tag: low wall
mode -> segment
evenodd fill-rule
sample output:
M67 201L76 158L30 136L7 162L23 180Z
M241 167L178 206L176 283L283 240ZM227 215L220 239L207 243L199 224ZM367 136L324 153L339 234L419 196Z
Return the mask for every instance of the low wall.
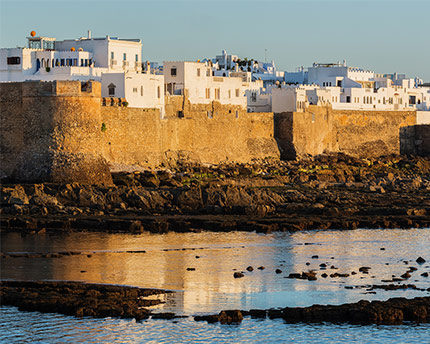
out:
M416 111L381 111L333 110L329 107L309 106L305 112L298 112L275 114L275 135L281 150L281 158L290 159L305 155L315 155L327 152L340 152L351 155L364 157L391 154L400 154L400 128L416 124Z

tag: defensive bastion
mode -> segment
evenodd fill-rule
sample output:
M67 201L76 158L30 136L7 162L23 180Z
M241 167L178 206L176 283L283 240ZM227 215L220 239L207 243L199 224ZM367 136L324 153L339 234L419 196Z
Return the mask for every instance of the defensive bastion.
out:
M73 182L104 184L112 183L108 164L137 165L150 168L171 166L182 160L212 164L249 162L254 159L276 158L293 159L306 154L316 155L325 152L339 152L359 156L380 155L401 152L400 132L406 128L413 128L416 123L416 112L352 111L333 110L329 107L309 106L305 113L248 113L240 107L222 105L216 102L206 105L194 105L189 103L186 96L166 96L166 110L162 117L158 109L141 109L125 107L122 99L101 99L100 82L56 81L45 82L1 83L0 88L0 157L1 177L9 176L18 181ZM416 130L406 130L409 134L404 140L410 143Z

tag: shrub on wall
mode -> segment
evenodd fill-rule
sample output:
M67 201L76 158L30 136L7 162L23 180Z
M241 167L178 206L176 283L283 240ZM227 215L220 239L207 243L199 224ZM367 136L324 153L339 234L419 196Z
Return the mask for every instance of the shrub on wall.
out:
M51 70L49 66L46 67L46 72L50 72L50 70Z
M101 131L104 132L107 130L106 124L103 122L101 126Z

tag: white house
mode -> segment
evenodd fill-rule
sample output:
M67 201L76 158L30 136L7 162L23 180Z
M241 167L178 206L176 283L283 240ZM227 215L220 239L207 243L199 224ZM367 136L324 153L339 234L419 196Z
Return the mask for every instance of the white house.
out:
M165 103L164 98L164 76L147 73L125 72L119 73L106 73L102 74L102 97L106 97L125 98L129 107L142 108L156 108L160 109L160 114L162 118L164 115L164 107Z
M194 104L208 104L216 100L222 104L238 105L247 108L247 98L245 92L248 90L258 90L263 86L261 82L255 82L249 81L246 74L235 77L229 77L213 76L212 69L207 63L197 62L175 61L165 61L163 64L163 69L167 94L175 95L183 94L187 93L189 101Z

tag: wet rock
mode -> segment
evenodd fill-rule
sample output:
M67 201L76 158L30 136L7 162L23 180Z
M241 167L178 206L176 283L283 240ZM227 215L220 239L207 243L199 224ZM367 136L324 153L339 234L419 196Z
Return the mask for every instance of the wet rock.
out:
M235 277L233 278L240 278L244 277L244 274L240 272L234 272L233 276Z
M426 261L424 258L420 257L419 256L416 260L417 263L420 264L424 264Z
M328 277L328 274L327 273L323 273L322 275L321 273L321 277L326 278Z
M282 270L278 269L276 269L275 272L277 274L281 274L282 272Z
M420 275L423 277L428 277L429 275L429 273L427 272L425 272Z
M403 274L400 276L400 277L404 279L407 279L411 277L411 275L407 272Z
M266 268L264 266L260 266L256 269L263 270Z
M310 258L314 259L318 259L320 257L318 255L314 255Z
M247 271L252 272L254 270L252 266L248 266L246 269Z

